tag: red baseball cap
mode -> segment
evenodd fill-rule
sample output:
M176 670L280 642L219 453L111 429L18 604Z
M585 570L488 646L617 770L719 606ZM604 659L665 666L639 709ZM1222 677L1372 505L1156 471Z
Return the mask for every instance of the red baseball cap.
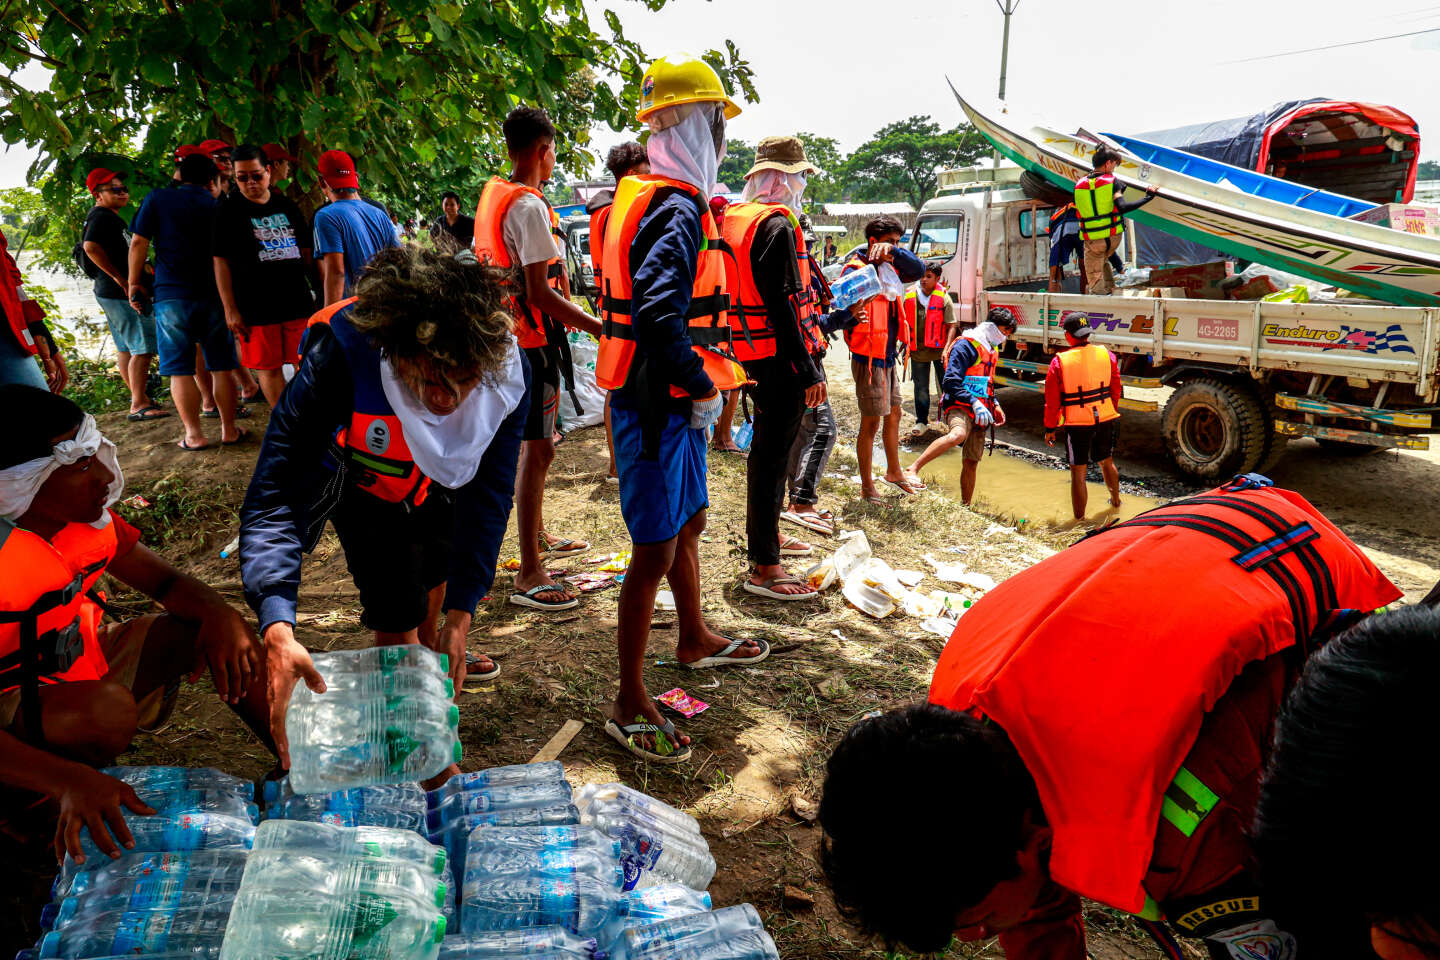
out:
M100 167L90 171L86 178L86 182L87 190L94 196L97 192L99 187L120 175L117 173L106 168Z
M328 150L321 154L318 163L318 169L321 176L332 189L345 188L359 188L359 182L353 159L346 152L338 150Z
M263 145L263 150L269 163L274 163L283 161L295 164L299 163L299 158L289 153L281 144L275 143L268 143Z
M198 151L208 155L212 155L218 152L231 150L231 145L220 140L216 139L208 139L198 144Z
M201 152L200 147L192 144L183 144L175 150L175 161L177 164L186 157Z

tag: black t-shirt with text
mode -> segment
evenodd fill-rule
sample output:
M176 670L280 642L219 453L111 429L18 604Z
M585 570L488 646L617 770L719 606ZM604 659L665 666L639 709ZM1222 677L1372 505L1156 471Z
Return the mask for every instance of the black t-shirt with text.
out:
M83 242L93 242L99 244L115 269L122 276L128 276L128 256L130 240L130 234L126 221L113 211L96 205L87 214L82 233ZM108 299L127 299L128 293L108 274L102 271L93 279L93 291L96 297Z
M315 300L300 251L313 249L311 227L294 202L273 191L267 204L256 204L239 193L228 195L219 202L214 219L212 253L228 261L236 305L244 322L250 326L262 326L305 318L315 311Z

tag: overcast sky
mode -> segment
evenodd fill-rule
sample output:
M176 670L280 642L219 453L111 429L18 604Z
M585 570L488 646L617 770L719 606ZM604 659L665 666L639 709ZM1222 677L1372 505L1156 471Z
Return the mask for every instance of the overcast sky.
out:
M1257 112L1277 101L1316 96L1384 103L1410 113L1421 126L1423 159L1440 159L1440 1L1410 0L1162 0L1110 5L1044 0L1018 0L1011 25L1007 99L1019 109L1071 130L1080 126L1129 134ZM755 71L761 100L732 122L731 135L752 142L764 136L804 130L836 138L847 153L885 124L917 114L930 114L948 127L962 118L944 78L980 102L996 93L1003 19L994 0L809 0L674 0L655 13L636 0L586 1L601 32L603 8L615 9L629 35L653 55L723 46L724 38L733 38ZM14 146L0 158L0 187L19 185L33 154ZM1423 30L1426 34L1283 57L1274 54ZM598 128L594 145L601 152L623 137ZM38 67L24 77L31 86L46 82Z

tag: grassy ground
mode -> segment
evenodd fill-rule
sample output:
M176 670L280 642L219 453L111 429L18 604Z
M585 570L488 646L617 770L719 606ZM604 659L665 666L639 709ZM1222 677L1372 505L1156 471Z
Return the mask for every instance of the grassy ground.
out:
M900 614L876 621L849 607L834 589L817 602L786 604L759 600L739 590L744 571L744 460L712 453L709 526L701 551L705 612L717 630L770 639L775 656L757 669L690 674L673 666L673 614L656 614L646 679L652 694L680 685L712 706L680 727L694 739L694 758L677 769L649 768L623 754L601 731L604 707L615 693L616 589L587 594L580 609L549 617L506 605L510 575L502 573L477 616L470 646L501 661L505 673L493 687L460 699L465 769L525 761L570 717L586 725L562 756L571 782L622 780L694 813L701 821L719 867L710 891L717 906L749 901L761 911L785 958L876 956L881 951L837 917L815 859L820 831L803 814L819 797L827 753L847 726L869 710L886 709L923 697L943 641ZM256 452L254 445L189 455L175 449L176 422L132 424L110 414L101 423L120 448L129 494L141 493L153 506L125 511L143 527L148 542L243 606L237 564L218 555L235 533L236 513ZM864 529L876 554L898 569L928 570L921 557L958 544L969 551L948 558L1003 580L1079 534L1043 540L1019 533L934 492L881 506L861 503L853 486L855 408L847 382L834 377L842 435L829 471L821 493L844 529ZM555 534L589 539L598 555L627 547L615 486L603 483L606 461L603 431L579 430L559 445L546 496L546 527ZM273 764L265 750L215 698L206 680L185 690L173 725L156 736L142 736L121 762L212 765L257 778ZM368 643L337 541L328 532L304 570L299 631L303 643L320 650ZM0 937L21 947L32 940L48 874L43 836L17 851L26 893L0 923ZM1103 958L1157 956L1127 920L1105 909L1092 909L1091 954ZM994 942L953 947L950 957L999 957ZM119 601L139 613L146 604L121 590ZM516 554L513 524L501 557ZM813 897L785 897L787 886ZM839 545L821 540L822 554ZM575 572L594 568L572 561Z

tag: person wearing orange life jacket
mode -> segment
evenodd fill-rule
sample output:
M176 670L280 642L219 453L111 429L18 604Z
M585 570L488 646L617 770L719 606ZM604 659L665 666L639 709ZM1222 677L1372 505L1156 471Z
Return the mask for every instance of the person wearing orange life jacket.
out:
M184 677L194 680L208 667L217 691L267 746L272 748L265 653L252 628L213 589L179 570L140 543L140 533L111 510L124 491L115 445L102 435L93 418L71 401L30 385L0 385L0 409L15 415L0 419L0 819L13 820L18 832L33 829L32 819L58 814L53 843L57 859L68 853L83 863L79 831L86 828L100 849L114 858L133 840L121 814L154 814L125 783L97 771L129 747L137 730L163 725ZM104 622L108 609L96 586L104 573L160 602L165 612L118 624ZM312 668L306 682L321 684Z
M256 613L268 648L294 638L302 555L315 546L328 518L335 528L362 605L361 621L381 644L419 643L448 656L457 693L466 681L494 678L500 667L483 656L467 667L466 638L476 606L490 589L511 507L526 406L529 369L511 334L503 273L479 266L468 250L453 256L409 246L382 250L359 280L356 298L330 305L312 317L299 369L274 409L241 511L240 558L245 597ZM292 671L272 660L272 673L283 678Z
M747 173L742 202L729 204L720 223L721 236L728 254L732 348L754 385L748 388L754 406L753 439L747 463L746 530L751 571L742 589L755 595L778 600L815 599L820 594L803 579L789 575L781 564L782 557L809 555L813 546L792 537L780 537L778 524L785 502L789 457L805 409L826 402L826 379L813 360L805 328L814 322L809 260L798 217L807 175L819 171L806 159L801 141L795 137L765 137L756 148L756 161Z
M994 394L994 376L1001 346L1015 331L1017 323L1010 309L991 308L985 321L954 340L951 346L943 379L940 413L948 432L930 444L907 470L906 478L917 483L919 471L936 457L957 446L962 446L961 490L963 503L968 506L972 501L978 477L978 467L984 455L987 428L1005 423L1005 413Z
M482 190L475 215L475 253L482 263L523 272L523 288L511 296L515 336L529 363L533 379L516 495L517 531L521 564L508 602L529 608L556 611L576 607L578 599L548 575L544 555L567 556L589 550L589 542L550 536L544 529L542 510L546 476L554 457L554 433L561 381L574 390L566 327L600 336L600 322L563 296L561 255L552 231L558 221L539 189L552 175L555 164L555 129L544 109L521 105L510 112L503 125L512 169L508 179L492 178Z
M923 427L927 423L930 409L930 386L932 374L937 388L942 387L948 347L955 336L958 326L954 303L940 279L941 267L940 263L927 263L925 274L916 286L907 291L902 308L910 335L909 349L917 426Z
M871 502L883 502L876 489L872 469L874 439L883 426L882 440L886 459L885 482L907 496L925 488L924 484L904 473L899 455L899 423L903 411L899 384L901 372L897 346L908 342L900 300L878 296L827 317L826 326L834 328L838 315L844 314L844 337L851 354L851 370L861 417L856 449L863 498ZM841 275L871 263L878 269L885 264L892 265L901 283L914 283L924 276L924 264L913 253L898 246L904 229L896 218L884 214L869 221L864 228L868 248L845 264Z
M1088 343L1092 330L1085 313L1067 310L1060 319L1069 348L1057 354L1050 363L1045 384L1044 438L1053 447L1059 428L1064 427L1067 458L1071 475L1071 495L1074 518L1084 519L1088 498L1086 476L1089 464L1097 464L1110 494L1110 505L1117 510L1121 504L1118 470L1113 459L1123 388L1116 359L1105 347Z
M614 190L600 190L586 203L586 211L591 216L589 239L594 282L597 288L603 290L603 237L610 210L614 200ZM606 167L617 183L626 176L650 174L650 169L644 145L631 141L612 147L607 156ZM607 392L604 409L604 421L609 459L607 481L618 483L611 423L610 397Z
M1009 960L1085 960L1081 896L1135 915L1172 960L1183 958L1174 935L1205 939L1212 958L1296 958L1296 939L1269 914L1255 878L1249 832L1275 717L1306 656L1328 637L1402 595L1363 552L1302 497L1253 474L1208 493L1164 506L1092 536L1008 579L965 612L938 662L926 703L860 721L829 759L819 818L826 834L821 861L841 909L868 931L922 953L941 950L950 940L997 937Z
M1093 159L1093 173L1076 181L1073 197L1084 247L1084 268L1089 294L1107 295L1113 292L1113 273L1109 259L1120 246L1124 229L1123 216L1140 208L1155 197L1155 186L1146 186L1145 197L1132 203L1122 199L1124 187L1115 181L1114 172L1120 161L1120 155L1108 147L1101 146L1096 149Z
M739 113L713 69L701 59L681 56L657 59L642 75L638 119L650 125L647 151L652 174L620 180L603 241L602 332L595 371L598 386L612 391L612 419L622 515L632 540L632 557L619 598L618 625L619 694L607 711L606 733L631 754L654 763L679 763L690 756L689 744L646 693L643 675L650 625L661 578L668 579L678 611L676 659L692 669L758 663L770 652L764 641L731 640L710 629L701 612L698 550L708 503L705 430L717 419L724 402L720 391L745 385L746 374L730 352L726 263L708 200L725 147L725 121Z
M60 393L68 382L68 372L63 357L44 322L44 309L24 291L23 280L16 262L10 253L4 232L0 230L0 309L3 313L0 332L0 383L22 383Z

